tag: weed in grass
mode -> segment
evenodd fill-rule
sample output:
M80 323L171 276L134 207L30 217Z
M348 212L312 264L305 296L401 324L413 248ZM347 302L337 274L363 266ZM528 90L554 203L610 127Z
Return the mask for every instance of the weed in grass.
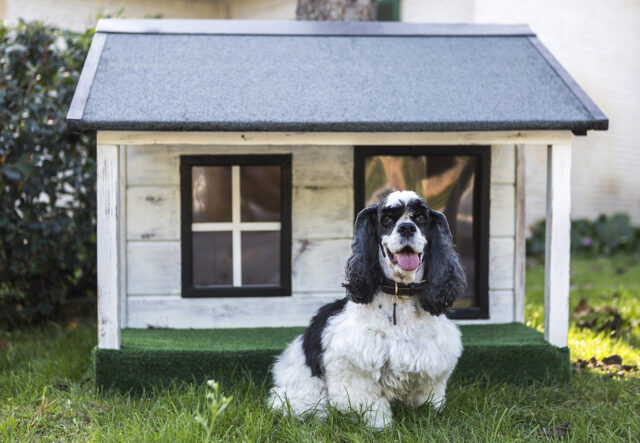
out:
M222 415L225 410L233 400L233 396L227 397L221 393L219 384L213 380L208 380L207 383L208 392L206 394L206 413L203 415L197 412L196 414L195 420L203 426L207 440L210 440L213 434L213 428L217 419Z

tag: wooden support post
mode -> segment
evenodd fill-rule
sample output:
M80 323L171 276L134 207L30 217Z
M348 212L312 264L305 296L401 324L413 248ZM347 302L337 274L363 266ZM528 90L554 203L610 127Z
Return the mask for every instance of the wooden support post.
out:
M120 167L119 154L119 147L115 145L97 145L97 268L98 290L97 295L98 317L98 347L105 349L120 349L120 283L119 279L120 261L120 212L119 171Z
M524 323L525 319L525 299L526 251L525 192L525 145L516 145L515 197L515 232L514 287L514 321Z
M571 144L548 145L547 160L547 206L545 260L545 339L552 344L559 347L566 347L568 342L569 312L570 244L571 168Z
M119 322L120 328L126 327L127 323L127 263L126 259L127 249L127 215L126 210L127 206L126 201L126 152L127 146L123 145L119 145L119 176L118 180L119 192L118 210L119 222L119 267L120 271L119 278L119 287L120 317Z

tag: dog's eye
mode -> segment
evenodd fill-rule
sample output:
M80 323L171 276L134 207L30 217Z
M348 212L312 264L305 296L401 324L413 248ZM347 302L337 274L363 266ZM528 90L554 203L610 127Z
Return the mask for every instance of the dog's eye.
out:
M426 216L422 214L421 214L416 217L416 221L420 222L422 223L426 221Z
M387 226L393 223L393 219L392 218L388 216L384 216L381 221L382 225Z

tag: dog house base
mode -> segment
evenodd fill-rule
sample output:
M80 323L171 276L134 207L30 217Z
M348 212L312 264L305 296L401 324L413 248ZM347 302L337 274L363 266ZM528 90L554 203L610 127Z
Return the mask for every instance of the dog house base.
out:
M117 350L95 348L94 352L95 362L95 377L97 385L100 389L136 390L158 386L167 386L174 382L202 382L208 379L222 380L250 374L254 382L259 385L269 376L269 371L274 359L296 335L302 332L305 328L262 328L181 330L177 329L123 329L122 334L122 348ZM520 323L487 325L462 325L464 350L452 379L452 383L460 383L479 379L519 384L535 382L556 383L566 382L570 375L569 349L554 347L546 341L541 333Z

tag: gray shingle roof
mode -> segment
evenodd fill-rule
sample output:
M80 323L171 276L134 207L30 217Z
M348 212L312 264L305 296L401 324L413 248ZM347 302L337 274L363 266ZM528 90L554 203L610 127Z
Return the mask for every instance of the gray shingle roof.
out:
M608 129L608 119L542 45L527 26L447 25L398 23L272 22L193 20L101 20L67 117L72 129L91 130L292 131L462 131L562 129L582 133L590 129Z

